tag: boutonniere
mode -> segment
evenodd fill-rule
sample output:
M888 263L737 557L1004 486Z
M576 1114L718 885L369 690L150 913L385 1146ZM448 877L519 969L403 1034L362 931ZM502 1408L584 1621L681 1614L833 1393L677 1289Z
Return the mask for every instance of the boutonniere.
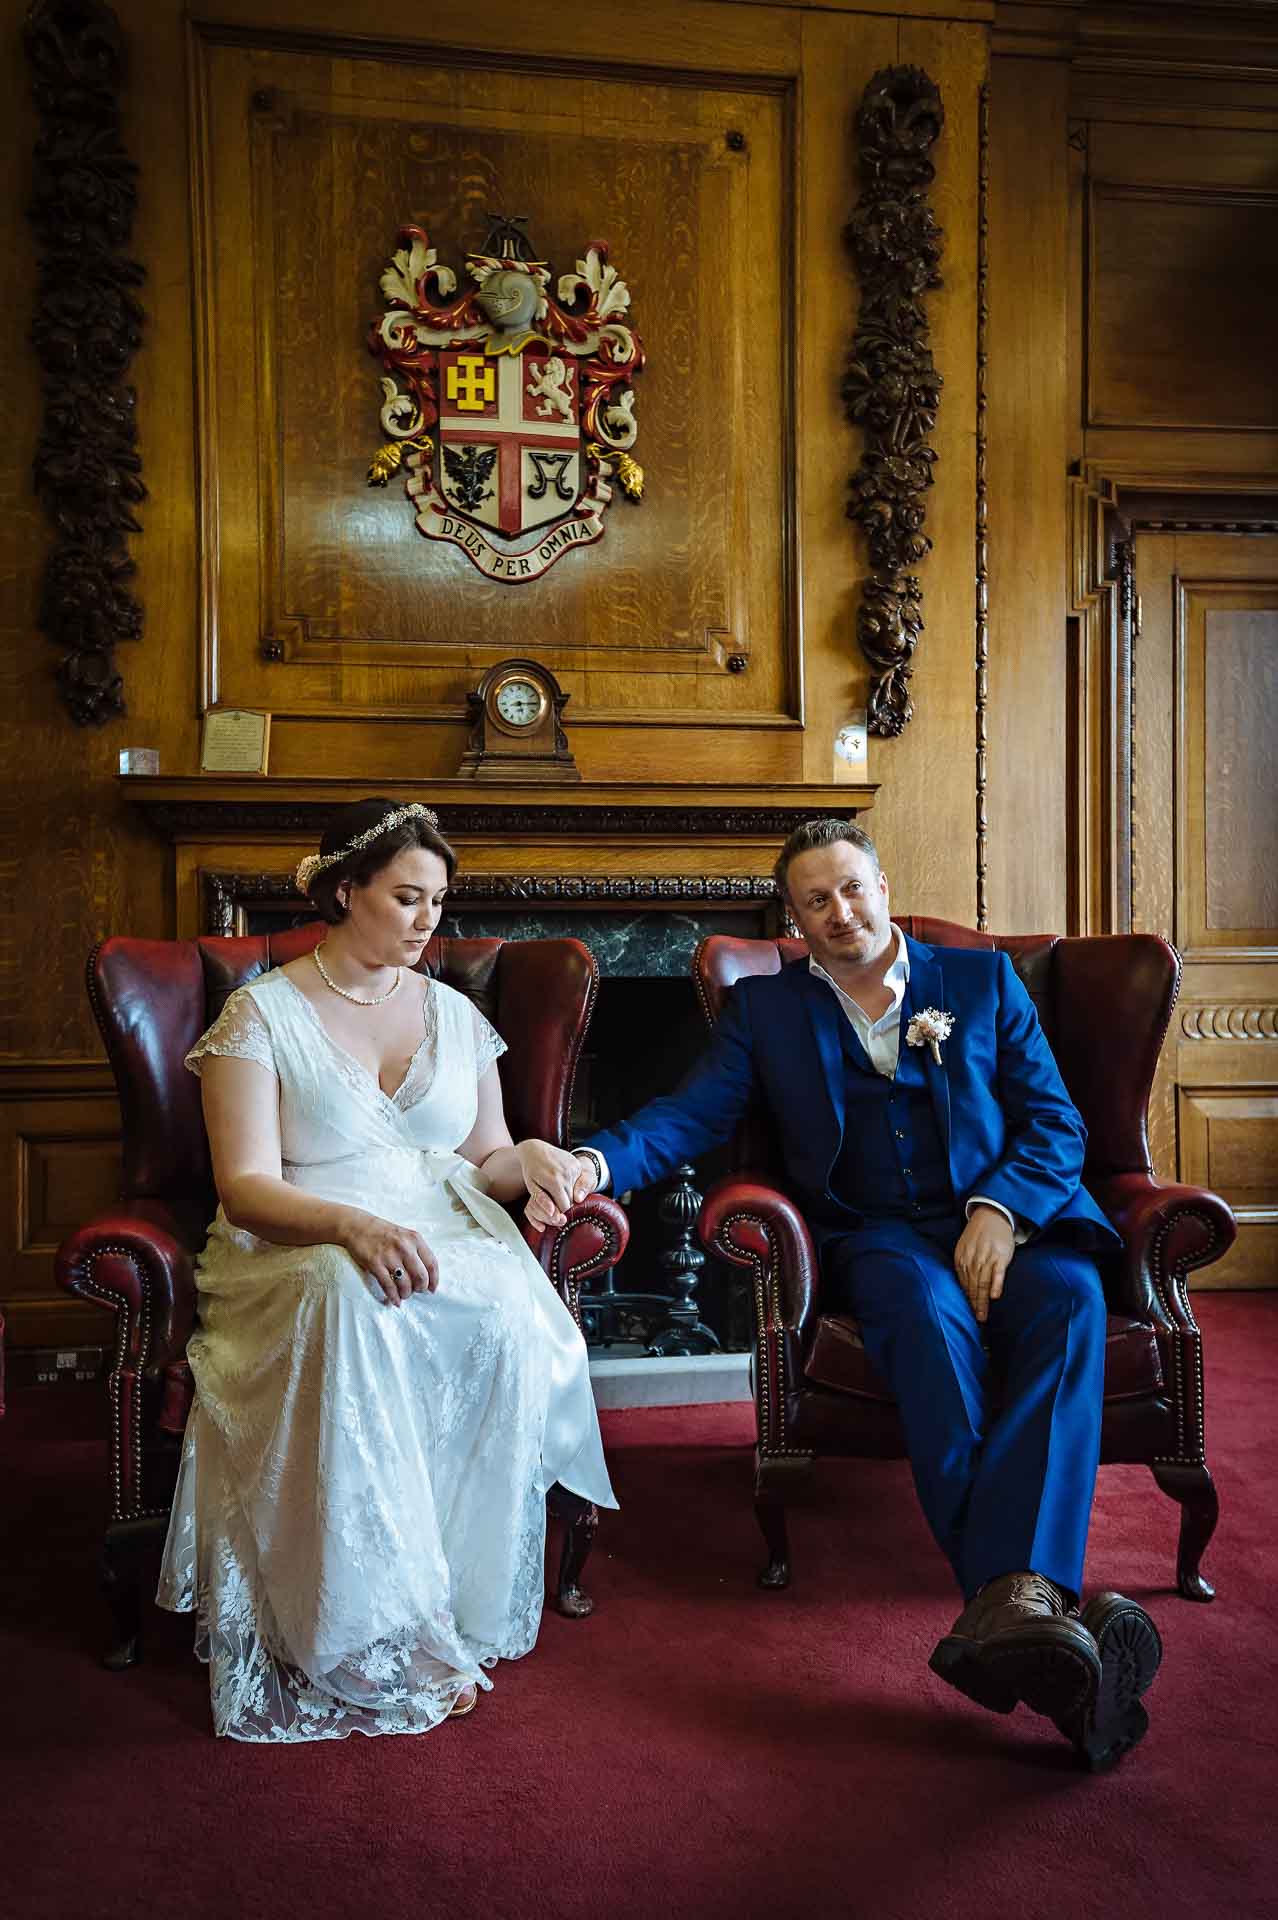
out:
M954 1026L954 1017L950 1012L928 1007L910 1019L906 1034L907 1044L918 1047L927 1045L937 1066L943 1063L939 1044L949 1038Z

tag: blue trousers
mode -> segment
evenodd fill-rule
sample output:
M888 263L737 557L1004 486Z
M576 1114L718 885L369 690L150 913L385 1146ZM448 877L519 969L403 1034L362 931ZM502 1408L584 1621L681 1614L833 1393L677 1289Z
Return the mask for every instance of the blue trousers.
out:
M896 1219L876 1221L827 1241L822 1254L827 1306L856 1314L869 1356L899 1401L915 1483L926 1518L968 1599L987 1581L1009 1572L1035 1570L1077 1596L1081 1589L1085 1546L1099 1452L1107 1310L1096 1265L1087 1255L1044 1237L1018 1248L982 1328L954 1272L952 1254L964 1222L949 1216L920 1227Z

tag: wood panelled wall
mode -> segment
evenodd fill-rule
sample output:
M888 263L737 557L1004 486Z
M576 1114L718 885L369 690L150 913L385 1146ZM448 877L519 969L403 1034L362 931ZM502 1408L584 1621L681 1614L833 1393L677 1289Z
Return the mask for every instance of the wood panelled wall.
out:
M1278 336L1278 106L1271 11L1229 4L1210 10L1161 8L1156 59L1140 8L1078 8L1066 19L1071 55L1063 67L1049 9L1002 9L995 41L994 94L1033 103L1053 135L1047 155L1031 139L1016 155L1022 181L1064 165L1068 226L1037 246L1037 272L1012 283L1028 302L1018 324L1052 329L1035 430L1058 433L1062 377L1070 539L1066 542L1064 869L1074 925L1099 932L1135 927L1172 939L1185 957L1182 987L1151 1110L1151 1145L1159 1174L1214 1186L1237 1210L1239 1241L1204 1284L1272 1286L1278 1278L1278 918L1272 883L1278 794L1278 410L1272 343ZM1005 622L1019 602L993 581L994 621ZM1002 626L991 633L992 656L1008 667L1010 634ZM1007 451L1024 453L1028 436L1011 431Z
M11 293L0 312L5 362L0 834L0 1103L0 1300L20 1341L100 1337L103 1324L47 1297L49 1242L103 1181L114 1111L81 981L88 947L110 930L164 936L175 928L174 859L122 800L114 776L122 745L156 746L166 774L196 771L200 705L211 693L276 709L273 772L355 776L375 789L455 772L465 738L461 694L502 651L543 653L572 690L572 745L587 779L829 785L834 731L868 689L852 626L866 550L845 517L846 479L861 451L837 396L857 295L841 233L859 193L852 120L866 82L882 65L917 63L940 84L947 113L932 201L945 232L944 284L927 302L942 390L913 720L901 740L872 742L873 826L899 901L964 921L976 915L978 723L983 724L988 920L995 928L1061 927L1088 883L1076 874L1078 636L1069 554L1071 464L1097 463L1114 483L1257 487L1278 465L1263 308L1272 295L1278 56L1257 9L943 0L752 4L637 0L627 9L532 11L512 0L451 14L400 0L327 0L115 0L131 46L124 134L141 173L133 252L147 264L145 344L133 363L147 499L134 549L147 632L120 653L130 714L100 731L75 729L58 702L37 615L45 528L28 480L42 406L29 343L35 247L24 215L36 122L20 40L24 0L4 0L0 98L18 163L0 200ZM359 331L379 308L377 277L401 219L438 223L441 255L459 267L494 193L515 191L557 273L598 233L612 240L651 363L637 390L647 499L613 506L603 544L620 590L603 603L587 555L560 563L541 602L485 586L458 555L426 550L397 491L365 492L361 469L378 437L376 372ZM985 377L990 669L978 717L976 560L981 217L989 263ZM265 415L263 302L292 329L283 411ZM363 195L332 171L335 120L372 177ZM744 633L749 671L724 676L705 634ZM260 649L273 620L294 657L272 667ZM259 508L258 482L273 460L280 521ZM697 182L692 219L668 217L683 178ZM366 568L353 617L342 545ZM304 411L310 369L326 396L315 419Z

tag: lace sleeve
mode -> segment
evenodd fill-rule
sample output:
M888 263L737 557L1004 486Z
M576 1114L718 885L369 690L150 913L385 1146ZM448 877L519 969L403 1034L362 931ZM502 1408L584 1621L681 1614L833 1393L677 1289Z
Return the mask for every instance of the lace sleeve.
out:
M232 1057L251 1060L275 1072L274 1056L268 1029L250 993L242 988L232 993L219 1016L185 1058L185 1066L198 1076L203 1058L208 1055Z
M471 1003L474 1042L476 1053L476 1079L481 1079L491 1065L507 1051L506 1044L499 1034L473 1003Z

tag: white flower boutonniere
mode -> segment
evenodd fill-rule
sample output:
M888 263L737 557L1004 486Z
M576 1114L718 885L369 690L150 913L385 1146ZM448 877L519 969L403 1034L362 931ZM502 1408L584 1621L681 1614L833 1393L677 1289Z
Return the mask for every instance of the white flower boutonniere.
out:
M949 1038L954 1026L954 1017L950 1012L929 1007L912 1017L908 1025L906 1035L907 1044L918 1047L928 1045L936 1065L943 1063L939 1044Z

